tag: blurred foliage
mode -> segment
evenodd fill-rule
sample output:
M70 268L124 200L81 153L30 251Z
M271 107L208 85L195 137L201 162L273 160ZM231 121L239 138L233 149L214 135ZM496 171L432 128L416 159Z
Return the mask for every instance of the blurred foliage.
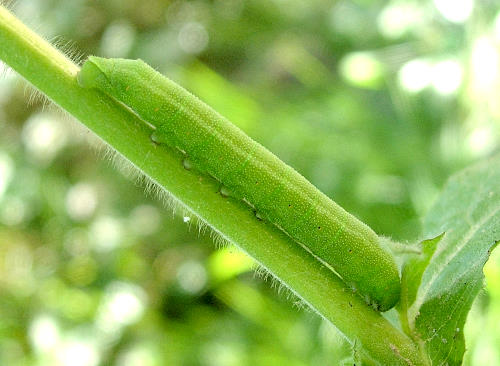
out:
M416 1L320 0L209 0L183 1L138 0L17 0L12 7L16 15L78 60L89 54L111 57L141 58L195 93L318 186L324 192L385 236L411 242L419 238L421 217L429 208L446 178L453 172L498 150L500 137L500 6L493 1L453 0ZM348 359L350 348L333 327L308 311L297 311L288 298L253 276L251 261L233 248L216 250L208 233L200 233L189 217L176 216L152 195L145 195L141 181L121 163L110 164L110 155L90 133L38 96L13 73L7 71L0 81L0 365L134 366L139 365L337 365ZM500 365L500 334L495 327L500 318L500 256L495 254L486 267L487 289L478 299L466 327L468 365Z

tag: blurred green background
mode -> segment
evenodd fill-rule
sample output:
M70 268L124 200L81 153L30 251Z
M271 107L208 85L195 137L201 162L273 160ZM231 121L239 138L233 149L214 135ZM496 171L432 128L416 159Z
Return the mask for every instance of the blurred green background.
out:
M410 243L419 238L420 221L450 173L499 150L500 134L500 8L495 1L454 0L414 1L239 0L185 1L136 0L18 0L11 7L20 18L75 59L83 60L89 53L107 57L141 58L196 94L313 182L317 187L382 234ZM254 274L252 261L233 248L216 248L209 234L200 232L190 219L165 208L121 163L113 163L102 144L75 121L39 97L14 72L3 72L0 81L0 365L123 366L184 365L220 366L251 365L336 365L349 362L349 347L333 327L308 310L298 308L291 299ZM500 253L494 254L485 270L487 286L477 300L466 327L468 365L500 365L500 332L494 328L500 321Z

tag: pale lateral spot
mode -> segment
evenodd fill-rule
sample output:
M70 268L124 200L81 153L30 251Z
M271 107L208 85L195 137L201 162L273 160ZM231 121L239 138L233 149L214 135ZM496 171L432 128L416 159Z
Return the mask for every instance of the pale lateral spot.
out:
M191 170L192 166L192 164L190 160L186 158L182 160L183 167L187 170Z
M150 139L153 143L158 144L162 143L161 142L161 140L158 134L159 133L154 132L150 135Z
M224 197L227 197L231 195L231 191L225 186L221 186L220 190L220 194Z

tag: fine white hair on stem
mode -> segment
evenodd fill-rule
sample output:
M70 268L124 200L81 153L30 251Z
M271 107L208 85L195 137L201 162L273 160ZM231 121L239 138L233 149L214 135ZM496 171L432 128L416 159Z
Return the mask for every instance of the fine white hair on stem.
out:
M123 176L135 184L142 187L147 195L154 197L160 201L166 209L171 209L173 216L177 214L190 219L186 221L190 229L195 224L198 231L198 235L202 235L209 231L210 238L214 243L217 249L225 248L233 244L216 231L211 229L205 222L197 217L192 211L173 196L160 185L144 173L126 158L109 145L85 128L89 144L99 158L109 162L113 168L117 169ZM279 296L283 296L298 309L307 308L302 300L284 283L262 265L257 265L255 269L255 276L265 281L270 280L270 284L271 288L275 289ZM42 100L45 106L51 107L55 105L36 89L27 84L25 91L29 90L30 94L29 98L30 104L34 104L38 99ZM72 47L69 43L64 44L59 40L55 40L59 47ZM73 119L67 112L62 111L62 113ZM56 105L56 110L61 110ZM75 57L75 54L69 57Z
M38 103L42 104L42 110L49 106L53 104L48 97L33 86L23 78L19 76L13 69L3 62L0 61L0 78L6 78L15 75L14 80L14 84L16 87L18 86L23 88L23 93L24 99L29 107L32 107Z
M254 273L254 277L262 280L266 282L270 280L270 287L274 289L278 295L284 297L287 301L292 303L294 307L300 310L304 308L308 308L302 299L277 277L266 268L259 264L257 264Z
M167 191L159 184L145 174L137 167L124 157L118 152L100 139L96 139L93 145L97 155L101 158L110 162L113 167L119 171L122 175L135 184L142 187L147 195L153 197L161 202L164 207L171 210L173 216L178 215L189 219L185 221L190 228L195 225L198 231L198 235L203 235L208 229L210 232L210 236L217 248L225 247L229 242L215 231L210 229L208 225L202 220L198 218L196 214Z
M263 281L267 281L268 279L271 275L269 271L263 266L259 264L258 264L255 270L254 275L255 278L259 278L263 280Z
M31 27L35 33L36 33L62 52L65 56L80 66L85 58L85 56L76 46L76 42L67 40L61 35L57 35L49 38L43 35L47 33L43 28L42 25L47 23L40 21L38 12L33 14L38 15L34 17L31 11L29 18L25 13L25 12L18 9L18 4L22 7L23 4L17 0L0 0L0 5L2 5L10 11L17 14L16 16Z
M41 109L44 110L48 107L53 104L51 100L44 94L34 87L29 83L23 79L21 80L24 84L24 95L27 100L27 106L32 107L39 103L41 104Z
M19 0L0 0L0 5L1 5L10 10L12 10L16 5L18 1Z
M0 78L5 78L10 76L14 71L6 64L0 60Z
M200 219L188 208L152 179L146 175L139 169L115 150L105 143L101 143L99 156L111 162L112 165L128 178L144 188L147 194L157 198L167 208L172 209L173 214L179 214L190 219L187 224L191 225L196 224L199 235L204 234L208 229L210 237L218 249L234 245L219 233L208 226L205 222ZM254 277L260 278L265 281L270 281L271 288L275 289L278 295L284 297L287 301L291 302L296 309L300 310L305 308L309 308L305 302L293 291L289 287L262 265L256 263L254 273ZM236 247L240 250L242 248Z
M67 40L63 36L59 35L48 39L44 37L48 42L64 54L69 59L75 63L81 65L86 56L76 47L76 42ZM28 106L32 107L38 103L42 104L42 110L54 103L44 94L27 82L25 82L24 91L27 101ZM24 23L35 23L30 25L36 32L43 37L43 30L40 25L41 23L37 22L32 19L24 19ZM12 0L0 0L0 4L4 6L9 10L14 11L18 3L17 1ZM22 19L22 12L16 12L16 15ZM1 73L8 72L9 68L3 68L5 71Z
M50 39L49 42L60 51L65 54L65 56L71 60L76 64L80 66L86 58L86 55L77 48L75 41L69 40L60 35L57 35Z

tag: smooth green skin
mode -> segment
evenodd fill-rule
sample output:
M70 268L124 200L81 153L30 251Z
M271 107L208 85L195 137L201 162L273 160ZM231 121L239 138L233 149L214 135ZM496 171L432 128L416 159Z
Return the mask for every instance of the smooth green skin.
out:
M156 130L152 137L155 142L164 143L186 153L190 164L202 173L208 173L230 190L232 195L247 202L254 207L259 216L274 224L334 269L348 286L359 292L365 300L379 310L385 311L391 308L398 302L400 294L400 280L396 264L391 254L383 248L377 235L366 225L347 212L317 189L302 176L215 111L183 88L168 79L140 60L112 59L90 57L83 66L78 78L81 85L88 88L97 88L128 106L144 120L154 126Z

